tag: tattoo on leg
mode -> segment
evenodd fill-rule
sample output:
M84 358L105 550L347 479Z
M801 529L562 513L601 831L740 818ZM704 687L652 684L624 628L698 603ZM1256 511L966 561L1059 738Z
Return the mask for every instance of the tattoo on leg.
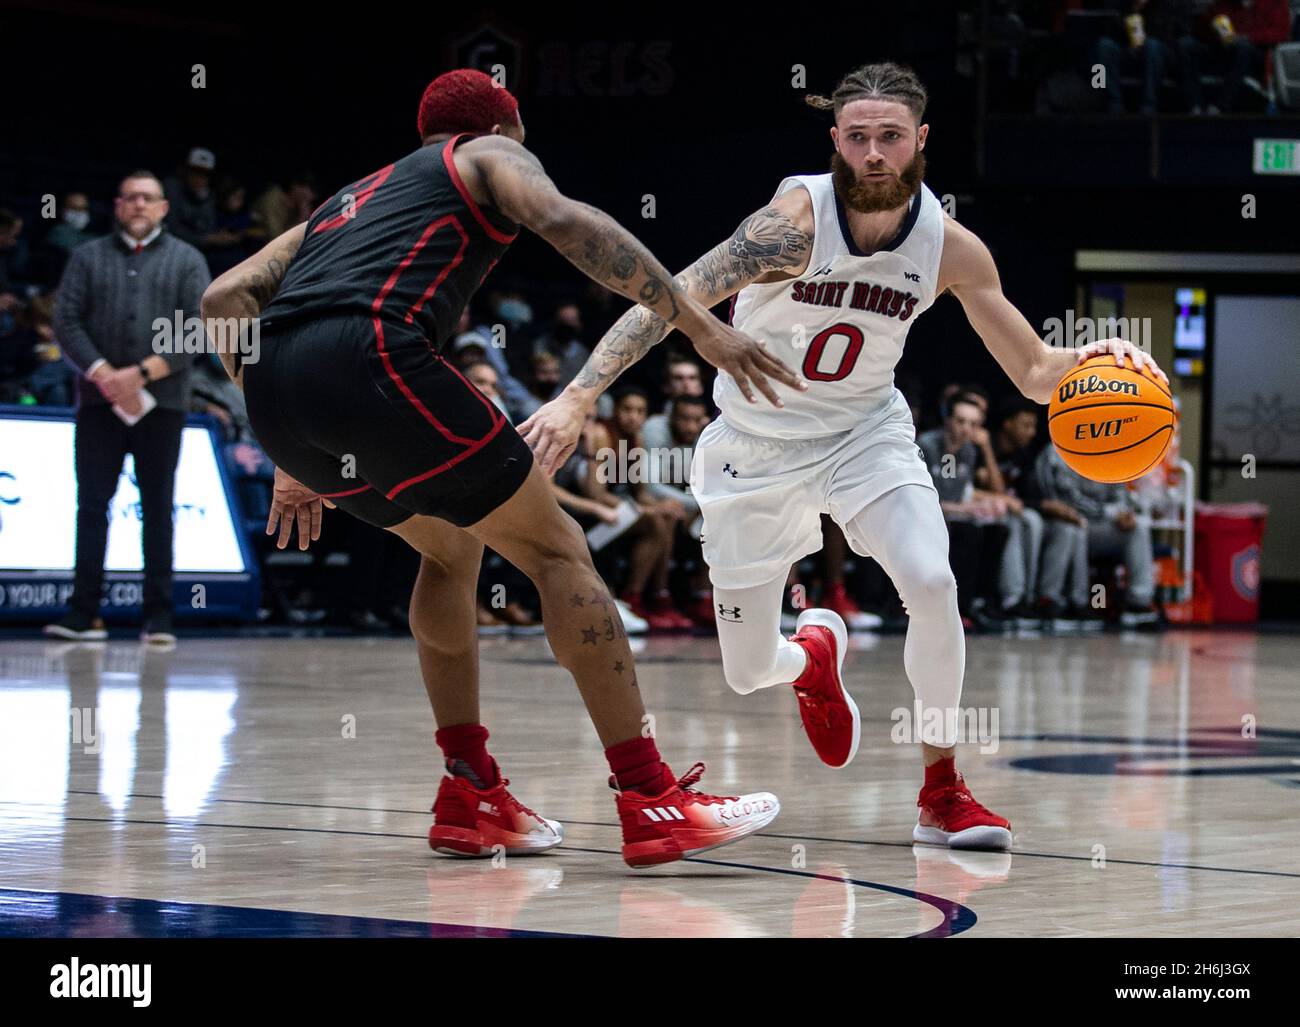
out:
M575 593L569 598L570 606L575 608L584 606L585 601L581 595Z
M582 629L583 639L582 645L589 643L595 645L597 640L597 634L598 634L593 625L588 628Z
M604 610L614 603L607 593L602 593L599 589L593 588L591 602L600 605Z

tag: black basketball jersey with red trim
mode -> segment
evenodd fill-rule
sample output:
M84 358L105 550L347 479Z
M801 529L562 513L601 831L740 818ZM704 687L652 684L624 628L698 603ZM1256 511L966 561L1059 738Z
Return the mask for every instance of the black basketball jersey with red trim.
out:
M452 159L453 149L470 135L460 135L443 144L426 146L338 191L312 214L303 240L274 299L260 316L263 333L324 316L358 314L373 318L377 332L418 331L439 349L448 341L469 298L515 238L520 228L495 212L478 206L460 179Z

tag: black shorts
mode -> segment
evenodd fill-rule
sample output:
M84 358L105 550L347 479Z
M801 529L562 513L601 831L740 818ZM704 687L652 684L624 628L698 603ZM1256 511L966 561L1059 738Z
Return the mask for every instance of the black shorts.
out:
M244 389L252 430L275 465L340 508L372 524L388 528L416 514L435 515L463 528L480 520L509 499L522 484L534 464L531 451L498 408L437 353L422 334L385 323L381 340L370 318L334 315L261 335L259 360L244 367Z

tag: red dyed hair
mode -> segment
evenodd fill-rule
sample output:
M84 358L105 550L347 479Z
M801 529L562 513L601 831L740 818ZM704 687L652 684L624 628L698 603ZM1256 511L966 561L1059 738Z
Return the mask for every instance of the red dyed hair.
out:
M518 102L506 88L496 85L489 75L475 69L458 69L438 76L425 89L419 106L418 129L422 139L430 134L467 132L489 133L493 125L518 121Z

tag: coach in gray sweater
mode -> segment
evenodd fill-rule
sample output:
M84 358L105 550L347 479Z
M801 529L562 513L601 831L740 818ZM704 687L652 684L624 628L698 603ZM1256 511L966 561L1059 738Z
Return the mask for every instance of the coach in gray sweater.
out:
M82 374L76 425L75 459L78 488L76 564L69 616L45 629L49 635L79 639L107 637L98 614L101 601L108 511L127 452L133 455L141 501L144 564L143 639L152 642L171 642L174 483L182 432L190 399L190 368L195 355L184 353L183 341L154 331L157 318L174 326L199 315L201 297L211 278L199 250L161 229L168 207L159 179L145 170L123 179L115 203L117 231L74 250L57 290L54 331L68 359ZM130 426L113 408L114 404L131 417L141 414L146 390L157 406Z

